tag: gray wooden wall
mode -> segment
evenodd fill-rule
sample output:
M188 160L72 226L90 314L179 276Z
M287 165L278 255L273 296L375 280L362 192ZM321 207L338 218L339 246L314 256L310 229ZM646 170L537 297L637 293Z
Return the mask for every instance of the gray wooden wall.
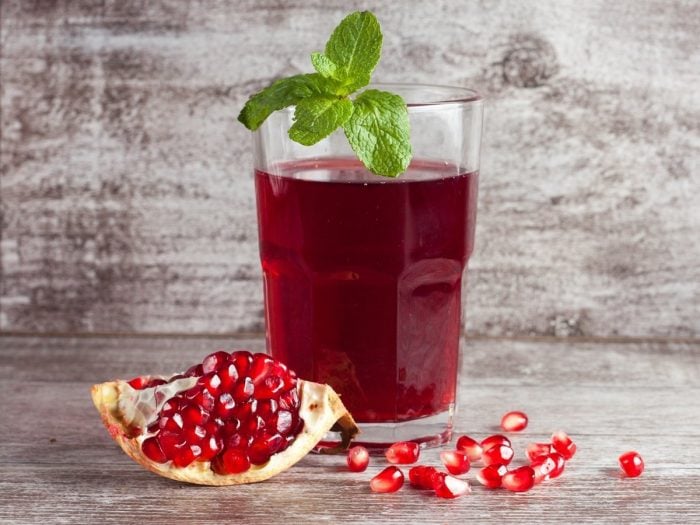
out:
M262 328L261 282L258 261L249 133L234 120L247 95L278 76L309 70L308 52L322 48L327 35L347 11L369 7L381 18L386 45L376 80L431 82L477 87L490 97L484 145L476 252L470 267L467 328L473 333L499 335L547 335L700 337L700 3L696 1L434 0L383 1L273 0L210 1L200 0L3 0L1 4L1 162L0 329L4 331L117 332L259 332Z

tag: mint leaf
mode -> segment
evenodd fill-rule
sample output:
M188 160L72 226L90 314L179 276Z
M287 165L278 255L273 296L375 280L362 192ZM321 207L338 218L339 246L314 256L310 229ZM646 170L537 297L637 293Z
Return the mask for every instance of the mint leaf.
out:
M353 112L353 103L347 98L342 98L326 95L320 95L300 100L297 104L294 117L295 122L288 131L291 139L303 145L309 146L318 142L329 135L350 118Z
M383 38L378 20L371 12L365 11L363 12L354 12L343 19L333 32L325 47L325 55L320 55L335 65L335 69L331 72L329 68L324 68L324 71L317 70L324 75L329 76L341 82L344 88L339 94L346 95L368 84L372 73L378 62L380 57ZM317 57L317 61L323 60Z
M335 78L337 70L337 66L327 57L323 53L315 52L311 54L311 61L314 68L318 73L327 78Z
M238 116L238 120L251 130L256 130L272 112L291 106L308 97L321 94L332 88L332 84L320 74L302 74L278 80L266 88L252 96L246 103Z
M407 169L411 159L410 128L407 108L403 99L398 95L378 90L366 90L353 101L353 113L343 126L346 135L352 148L366 167L375 174L390 177L396 177Z

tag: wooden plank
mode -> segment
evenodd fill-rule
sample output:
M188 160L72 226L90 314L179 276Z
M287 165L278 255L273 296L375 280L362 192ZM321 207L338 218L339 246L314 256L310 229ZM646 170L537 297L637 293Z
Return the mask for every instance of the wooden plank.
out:
M516 451L522 459L527 442L546 439L552 430L563 427L575 437L579 450L562 477L523 495L484 490L476 483L470 496L446 502L406 487L394 495L376 495L369 492L367 481L385 465L378 457L364 474L349 474L343 466L343 458L309 455L290 470L262 484L227 488L204 488L178 484L143 471L112 444L87 396L90 383L115 375L127 375L171 365L185 366L212 348L223 346L220 339L116 338L30 338L0 337L0 399L4 399L4 425L0 425L0 457L4 474L0 478L0 520L4 523L171 523L176 520L192 524L309 522L352 523L462 523L467 520L483 523L657 523L700 523L700 431L697 425L697 399L700 394L700 344L662 343L579 343L572 345L557 341L474 340L462 363L460 390L462 405L456 416L456 430L481 437L493 432L501 412L518 407L530 413L528 430L513 437ZM616 469L616 457L627 448L641 451L648 467L641 479L620 479ZM262 340L230 340L230 347L263 348ZM422 463L438 465L439 450L423 451Z
M118 331L225 332L262 330L262 296L257 252L249 134L233 120L246 96L272 78L309 69L308 52L322 47L326 35L346 11L366 4L356 1L287 2L247 0L206 5L190 0L70 2L13 2L1 5L2 133L0 152L3 215L1 252L0 329L39 331ZM692 196L700 195L700 178L694 176L700 156L700 96L697 91L700 32L696 3L690 0L567 3L547 0L533 4L504 0L488 5L474 1L409 1L375 6L387 36L377 79L472 85L490 96L484 148L477 246L469 277L468 327L473 333L497 335L700 336L700 209Z

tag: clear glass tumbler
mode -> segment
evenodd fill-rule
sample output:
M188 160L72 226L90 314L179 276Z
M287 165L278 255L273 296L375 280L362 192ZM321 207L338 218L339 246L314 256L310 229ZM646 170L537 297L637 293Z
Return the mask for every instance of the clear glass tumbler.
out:
M434 445L450 439L459 366L459 352L463 323L461 294L466 264L473 249L483 108L482 98L472 90L443 86L387 84L372 87L402 94L408 105L414 158L407 172L392 180L367 172L354 155L341 129L310 148L289 140L287 132L292 123L293 109L273 113L254 135L255 173L260 251L264 280L267 351L296 370L300 377L331 384L361 427L360 443L379 449L400 439Z

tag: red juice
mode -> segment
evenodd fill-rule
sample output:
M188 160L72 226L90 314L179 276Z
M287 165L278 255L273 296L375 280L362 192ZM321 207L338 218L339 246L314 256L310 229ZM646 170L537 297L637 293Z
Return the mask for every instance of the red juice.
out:
M344 404L359 422L398 422L437 414L448 410L455 400L460 330L462 276L473 247L478 173L461 173L454 166L417 161L397 179L387 179L369 173L354 159L291 162L277 167L275 174L255 171L260 247L265 289L267 345L274 357L287 363L300 377L330 384L341 396Z

